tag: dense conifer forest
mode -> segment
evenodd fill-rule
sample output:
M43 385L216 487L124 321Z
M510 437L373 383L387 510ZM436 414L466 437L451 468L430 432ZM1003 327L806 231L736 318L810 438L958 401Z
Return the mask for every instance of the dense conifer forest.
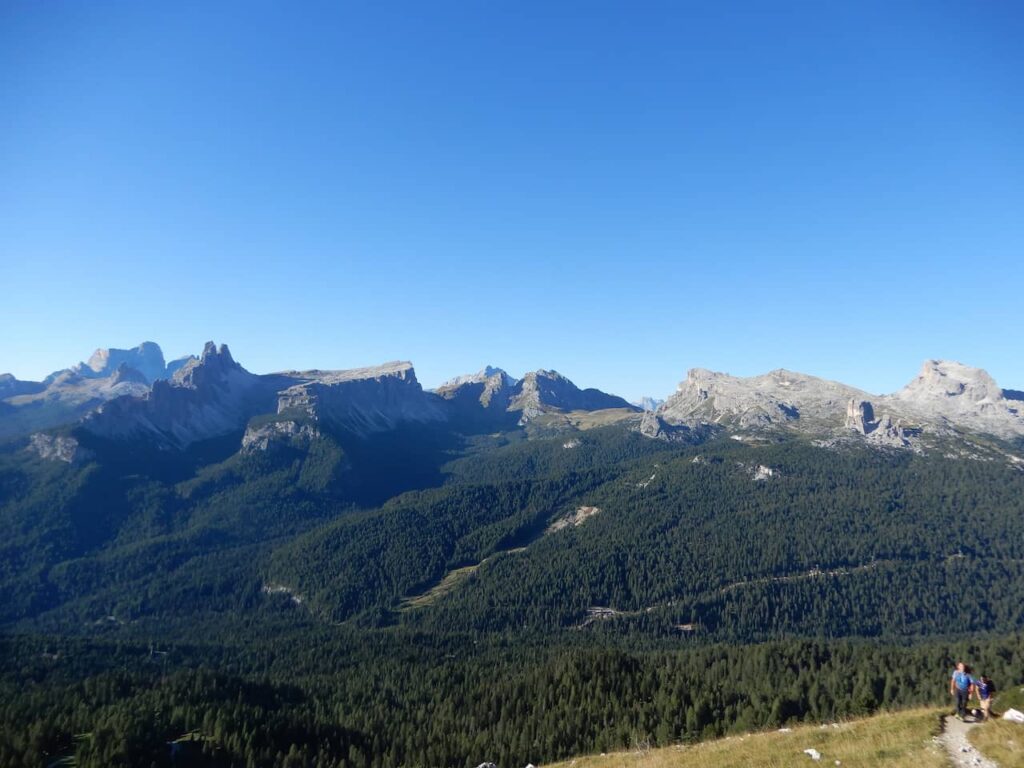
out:
M798 439L750 444L724 438L692 446L649 440L619 425L574 434L526 437L520 432L453 438L413 431L368 442L328 434L305 449L285 447L261 453L236 453L229 441L202 446L172 462L93 444L96 460L78 466L40 461L13 443L0 452L0 766L45 765L74 756L78 765L343 766L474 766L487 759L506 767L646 743L663 745L802 720L827 721L893 707L943 702L947 671L960 655L1007 685L1024 674L1024 473L1004 464L853 447L821 447Z

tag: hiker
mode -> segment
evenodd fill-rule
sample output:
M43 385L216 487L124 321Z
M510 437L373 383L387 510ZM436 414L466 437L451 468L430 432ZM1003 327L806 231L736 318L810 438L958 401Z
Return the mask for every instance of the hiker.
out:
M970 675L969 670L963 661L957 663L956 669L953 673L950 680L950 695L956 697L956 702L957 708L956 715L957 719L963 721L967 713L967 709L969 698L974 689L974 682Z
M988 721L990 717L991 703L995 694L995 686L991 679L986 675L982 674L975 682L975 691L978 697L984 720Z

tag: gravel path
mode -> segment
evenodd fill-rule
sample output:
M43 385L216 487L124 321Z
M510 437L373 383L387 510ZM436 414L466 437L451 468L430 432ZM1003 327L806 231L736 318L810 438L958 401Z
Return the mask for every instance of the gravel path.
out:
M953 765L959 768L999 768L995 762L985 757L968 742L967 733L979 724L973 720L965 722L958 720L953 716L945 716L944 721L943 733L937 739L945 746Z

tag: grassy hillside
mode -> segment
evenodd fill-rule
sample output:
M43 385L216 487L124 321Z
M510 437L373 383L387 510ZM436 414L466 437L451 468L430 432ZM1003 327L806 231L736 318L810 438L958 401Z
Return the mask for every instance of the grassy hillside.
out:
M1024 768L1024 725L999 720L995 720L971 731L969 737L972 744L984 754L997 762L1001 768ZM1024 688L1016 684L997 694L994 705L994 711L1000 715L1011 707L1024 712Z
M830 726L805 726L786 731L778 731L739 736L688 746L678 746L649 750L639 747L631 751L573 759L551 768L691 768L710 766L718 768L772 768L795 765L841 765L845 768L938 768L947 764L944 750L933 741L940 730L940 714L932 709L917 709L902 712L881 714L871 718ZM814 763L804 749L816 749L821 755L820 762Z

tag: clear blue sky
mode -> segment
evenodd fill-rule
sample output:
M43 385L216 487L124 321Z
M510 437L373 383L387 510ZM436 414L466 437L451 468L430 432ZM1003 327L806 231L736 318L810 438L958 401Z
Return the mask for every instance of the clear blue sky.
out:
M627 395L666 395L694 365L746 375L785 366L883 392L903 386L927 357L946 357L987 368L1003 386L1024 388L1024 344L1020 310L1024 270L1024 4L1014 1L645 3L559 2L99 3L3 2L0 18L0 368L31 379L83 359L95 348L157 340L169 357L197 351L206 339L229 343L237 359L257 373L289 367L348 367L411 358L426 386L490 362L516 373L554 367L580 383Z

